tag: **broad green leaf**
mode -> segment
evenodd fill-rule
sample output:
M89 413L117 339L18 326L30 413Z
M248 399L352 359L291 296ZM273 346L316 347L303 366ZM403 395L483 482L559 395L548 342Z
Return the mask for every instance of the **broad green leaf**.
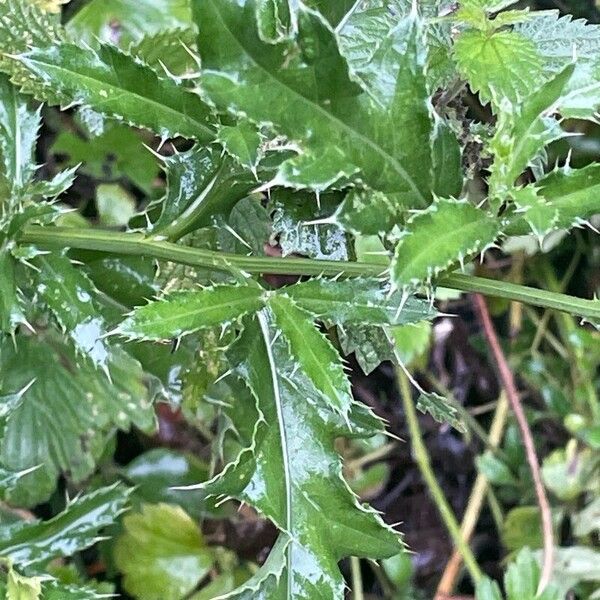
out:
M81 164L79 172L101 180L107 179L114 180L125 177L142 190L149 194L159 173L159 166L155 157L149 152L142 148L139 133L125 126L114 124L101 135L89 139L69 131L61 131L52 146L51 150L56 159L60 158L64 160L60 165L72 167Z
M78 352L87 357L97 366L107 370L111 351L103 337L106 332L104 320L99 314L93 299L95 292L94 286L84 273L73 265L67 257L54 253L37 257L34 262L37 269L35 274L37 294L54 314L60 326L71 338Z
M448 423L457 430L461 432L466 432L465 427L458 415L457 409L452 406L441 396L435 393L421 393L417 401L416 407L422 412L430 414L435 420L441 423Z
M35 158L34 154L40 125L40 111L30 109L26 98L20 95L5 75L0 75L0 150L3 166L2 173L14 198L8 198L8 206L17 201L17 196L31 181L36 170ZM0 211L6 202L3 198L0 202Z
M214 560L213 552L204 541L199 527L187 513L180 507L167 504L142 505L141 512L127 515L124 519L124 532L117 540L114 551L114 557L117 568L124 574L124 588L133 596L147 600L179 600L191 593L212 567Z
M264 566L249 582L232 594L231 598L267 598L271 600L295 598L341 598L344 585L337 563L343 556L352 555L376 558L395 555L400 547L396 534L384 526L375 513L358 503L341 477L341 462L334 450L335 438L349 433L341 418L323 404L320 395L290 357L285 340L279 336L267 308L255 321L248 322L232 356L238 374L246 380L253 394L248 396L241 395L228 413L239 431L247 431L247 414L261 415L250 439L244 439L239 457L216 478L202 487L207 493L232 496L248 503L274 522L283 533ZM249 403L242 412L242 402Z
M391 281L396 288L404 288L413 287L423 282L429 282L437 275L473 255L482 251L493 242L500 233L501 223L482 210L477 208L465 200L442 199L434 202L431 207L414 215L408 222L400 240L397 245L391 268Z
M268 43L277 43L285 40L294 34L297 23L297 16L295 7L290 0L256 0L256 4L255 13L258 33L261 39Z
M393 339L396 352L398 358L402 363L408 367L414 361L422 357L428 358L431 345L432 335L432 325L430 321L419 321L421 322L409 323L391 328L391 335Z
M327 400L334 409L347 416L352 404L352 394L349 381L345 373L339 354L327 338L318 331L313 323L313 315L300 307L291 299L283 295L271 295L267 303L273 313L275 325L288 343L291 356L312 382L315 387Z
M189 0L92 0L83 5L67 24L67 29L74 38L84 40L89 44L93 44L98 40L107 43L115 43L114 23L118 23L119 31L118 39L123 48L127 48L131 43L139 41L144 35L157 33L166 29L176 29L189 26L191 22L191 18Z
M115 522L117 518L125 509L130 491L119 484L101 488L72 500L62 512L48 521L24 524L8 541L0 541L0 554L12 560L15 564L30 567L41 566L55 558L69 556L96 543L101 530Z
M476 592L476 600L503 600L501 592L499 587L497 583L493 581L486 577L480 579L477 585Z
M454 46L454 54L459 68L474 92L478 93L483 103L491 102L496 111L503 97L515 105L531 93L543 79L542 59L533 43L521 34L506 30L487 32L474 29L469 29L461 34Z
M67 43L62 43L46 48L35 48L15 58L23 65L54 95L58 95L62 103L86 106L118 120L153 131L164 138L180 136L207 141L213 140L214 132L211 123L211 111L198 96L170 79L160 79L153 70L113 46L103 44L97 51Z
M334 281L316 278L284 288L282 292L292 298L297 305L329 323L339 325L345 323L369 325L398 325L417 322L435 317L437 313L428 303L415 297L406 298L404 302L401 293L390 294L389 288L376 279L360 278Z
M538 598L545 600L558 600L559 596L553 588L549 586L544 590L543 594L538 595L537 590L540 574L540 568L538 564L530 550L526 548L519 553L514 563L510 564L504 577L504 581L508 600L534 600Z
M298 9L298 35L294 38L274 45L262 42L256 29L251 25L257 5L254 0L235 2L228 0L195 0L193 4L194 14L200 30L199 48L203 63L203 89L220 110L243 114L258 123L272 123L277 131L301 145L302 153L298 158L284 163L273 183L319 190L360 173L360 178L373 189L386 193L400 206L425 206L431 201L431 140L434 120L429 112L423 67L425 61L422 22L413 16L403 21L390 34L371 71L372 87L367 94L352 81L346 61L340 54L335 34L321 16L301 4Z
M23 470L24 471L10 471L0 466L0 498L3 499L6 497L7 493L13 490L20 479L27 474L36 468ZM0 399L0 403L4 404L3 399Z
M338 326L338 336L341 347L345 355L354 354L357 361L364 373L368 375L379 366L382 362L395 359L395 352L394 345L389 332L383 327L378 327L349 324L341 326Z
M175 293L163 299L135 309L117 328L113 333L132 339L167 340L189 334L201 329L230 323L249 313L258 311L263 305L263 289L252 286L219 285L212 287Z
M494 157L489 183L491 196L503 196L533 160L538 158L546 145L564 135L556 119L551 116L556 110L562 93L573 73L574 68L571 64L518 105L505 100L501 103L495 135L489 144L489 150Z
M0 400L20 393L21 397L16 407L11 410L7 419L2 418L0 460L5 468L16 471L39 467L19 480L9 497L10 501L28 506L46 500L54 488L58 474L65 471L73 481L80 481L91 473L109 435L117 427L126 431L132 422L143 431L150 431L154 425L154 413L149 392L146 388L143 373L139 364L119 348L113 348L111 360L108 367L111 379L88 363L79 361L71 348L55 337L39 338L20 336L16 348L10 339L0 340L0 362L2 369L0 380Z
M254 172L260 159L260 153L261 137L255 126L247 121L241 121L237 125L231 126L221 126L218 130L216 141L222 145L225 151L237 161L241 165Z

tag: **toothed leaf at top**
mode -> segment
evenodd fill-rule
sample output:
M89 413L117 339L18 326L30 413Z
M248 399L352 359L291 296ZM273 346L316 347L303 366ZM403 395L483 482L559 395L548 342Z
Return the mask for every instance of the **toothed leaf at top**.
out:
M516 32L503 29L491 32L474 29L467 29L458 38L454 45L454 54L460 71L467 80L472 90L478 94L483 103L491 102L495 111L504 97L512 103L517 103L532 92L544 79L542 59L534 44L524 36Z
M428 303L413 296L406 298L399 292L390 293L389 287L376 279L364 278L356 278L334 281L317 278L286 287L280 291L287 295L300 307L328 323L339 325L346 323L369 325L398 325L417 322L434 318L437 314L436 310Z
M539 158L546 145L564 135L553 114L558 109L561 96L574 71L574 66L570 65L530 95L521 104L515 104L505 99L501 104L495 134L489 144L489 150L494 157L489 183L491 197L498 196L498 201L505 201L504 194L514 185L515 181L531 163L535 159Z
M391 281L396 288L404 289L414 287L424 282L429 282L440 273L454 266L458 266L465 259L482 251L495 240L501 231L502 222L464 200L442 199L434 202L429 208L414 215L408 222L396 247L391 267Z
M431 201L431 142L433 127L423 69L425 58L422 21L413 15L408 17L391 32L386 47L377 58L377 67L373 69L373 91L367 93L352 80L347 64L338 47L336 35L319 14L301 4L297 9L298 31L294 37L276 44L262 42L255 24L256 0L194 0L193 5L194 15L200 31L199 46L203 67L202 88L220 110L243 115L258 123L272 123L275 130L299 145L300 156L284 163L273 183L319 190L357 176L371 188L388 194L398 206L424 207Z
M43 85L43 89L52 90L50 99L44 93L40 99L52 101L52 96L58 96L62 105L71 104L83 105L108 116L135 126L146 128L165 138L182 136L207 142L215 138L210 109L199 97L171 79L159 78L153 70L113 46L103 44L96 50L67 43L61 43L45 48L34 48L16 57Z
M283 295L270 295L268 305L273 313L276 326L288 344L291 356L297 361L298 365L311 381L315 387L327 400L334 409L347 416L352 403L352 394L349 381L344 371L340 356L328 339L315 328L312 314L297 306L293 300Z
M79 360L72 349L56 332L48 331L45 335L46 339L20 336L15 346L10 338L0 339L0 363L3 367L0 382L0 399L5 399L18 394L19 402L11 408L9 418L0 417L0 464L13 472L38 467L21 478L8 494L10 502L23 506L33 506L48 499L55 487L59 473L67 474L68 479L78 482L91 474L109 436L117 428L127 431L132 423L144 431L151 431L155 425L151 394L146 386L146 379L139 363L119 348L114 348L108 370L110 377L89 363Z
M218 285L209 288L178 292L158 301L136 308L118 327L114 333L131 339L168 340L192 333L201 329L230 323L249 313L255 312L262 308L264 291L259 287L230 285Z
M42 566L55 558L70 556L96 543L102 530L116 522L117 518L126 508L130 490L118 483L112 486L100 488L85 495L80 496L69 502L63 511L48 521L29 522L24 524L6 540L0 540L0 555L12 560L14 564L30 568Z
M242 336L232 351L232 362L236 365L234 374L245 379L252 393L246 397L242 394L228 413L234 424L243 417L239 402L249 402L248 411L260 414L252 439L248 439L238 458L213 480L202 486L207 494L231 496L248 503L273 522L282 532L282 536L263 567L250 582L231 594L231 598L264 598L284 600L306 598L338 599L343 597L344 583L337 564L340 559L349 555L379 558L396 554L401 547L397 535L385 526L374 512L359 504L342 478L340 457L334 451L335 438L349 434L347 426L330 408L290 356L286 341L280 336L269 310L265 309L257 319L247 323ZM243 431L248 429L241 424L237 429Z

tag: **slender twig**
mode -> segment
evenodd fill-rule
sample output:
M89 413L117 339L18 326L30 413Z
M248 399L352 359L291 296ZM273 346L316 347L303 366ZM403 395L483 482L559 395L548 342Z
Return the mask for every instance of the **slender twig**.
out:
M554 561L554 545L552 520L550 507L541 476L540 467L536 452L532 434L523 408L521 404L514 377L502 349L484 298L479 294L475 294L472 299L490 350L496 363L501 382L518 425L525 449L526 458L532 474L537 501L541 514L543 541L543 563L538 592L543 590L548 584L551 578Z
M400 391L411 439L411 443L414 457L431 496L448 531L455 545L463 556L465 564L474 583L478 582L483 575L476 559L469 546L464 541L456 518L442 490L437 481L432 468L428 452L423 439L414 403L408 378L402 369L398 367L396 370Z
M364 600L362 576L360 568L360 561L356 556L350 557L350 561L352 580L352 591L354 600Z
M301 258L282 258L245 256L193 248L168 242L156 237L149 237L135 233L125 233L93 229L29 226L24 229L18 241L22 244L33 244L43 249L62 248L73 248L146 257L204 268L230 272L235 269L257 274L267 274L319 276L381 276L388 270L379 264L341 261L316 260ZM439 278L435 283L441 286L463 291L483 294L574 314L590 319L600 319L600 301L583 299L508 282L460 274L454 272Z
M468 543L474 532L483 504L489 484L488 479L483 473L479 473L473 487L461 525L461 534L464 541ZM444 571L436 592L436 600L441 600L441 597L451 595L454 589L462 563L462 555L459 551L455 550ZM503 393L498 401L488 437L489 446L497 449L501 442L507 420L509 409L505 393Z

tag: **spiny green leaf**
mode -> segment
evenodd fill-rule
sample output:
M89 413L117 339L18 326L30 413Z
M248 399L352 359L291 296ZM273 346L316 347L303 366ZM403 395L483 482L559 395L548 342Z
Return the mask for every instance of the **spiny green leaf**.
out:
M328 340L319 332L314 327L312 314L298 307L294 301L284 295L271 295L268 301L268 306L273 312L276 325L283 335L289 345L290 353L318 391L322 393L334 409L347 416L352 403L352 395L349 381L345 373L338 353Z
M235 159L238 163L254 172L260 159L260 153L261 137L255 126L248 121L242 121L234 126L222 126L219 128L216 141L220 143L226 152Z
M119 30L119 42L125 49L133 42L137 42L145 35L154 35L163 30L170 30L183 28L191 25L191 19L190 8L188 0L122 0L92 0L83 5L67 24L67 30L76 39L83 39L89 44L93 44L100 40L106 43L114 43L114 36L113 24L118 22Z
M116 518L125 510L130 491L119 484L108 487L100 488L86 495L80 496L69 503L63 512L46 522L27 523L14 533L9 541L0 541L0 554L11 559L15 564L29 567L40 566L55 558L69 556L92 545L98 541L100 531L115 522Z
M120 324L114 333L132 339L167 340L189 334L201 329L230 323L249 313L258 311L263 305L263 289L252 286L218 285L208 288L175 293L161 300L135 309L127 319Z
M11 565L7 578L6 593L5 600L38 600L41 598L43 577L27 577L18 573Z
M16 264L15 258L11 255L9 246L0 232L0 332L12 334L20 324L26 323L22 302L17 289L17 281L15 272Z
M28 94L41 93L43 87L22 64L14 60L9 56L25 52L33 46L46 47L63 40L64 35L58 15L45 12L31 0L3 0L0 4L0 57L0 70L10 75L12 81ZM49 89L46 94L52 95ZM53 96L53 101L58 100Z
M428 413L437 421L441 423L448 423L453 426L456 430L462 432L466 431L465 427L458 415L458 411L452 406L440 395L433 393L421 393L417 401L417 408L424 413Z
M131 423L148 432L154 425L154 415L149 392L146 388L140 364L118 348L114 348L108 369L113 383L103 373L87 363L78 362L73 350L60 339L53 337L46 339L20 336L16 348L10 339L0 340L0 363L3 367L0 382L0 398L17 394L19 401L0 422L0 461L6 468L17 471L35 467L39 468L21 478L9 496L10 501L29 506L46 500L53 490L59 473L67 472L74 481L80 481L91 473L110 433L116 426L126 431Z
M0 207L7 203L9 207L19 200L17 196L31 181L36 170L35 158L34 154L40 125L40 110L31 110L25 97L19 94L16 89L8 80L6 76L0 75L0 149L3 167L2 174L6 180L13 197L0 201Z
M211 225L219 216L228 217L235 204L257 187L256 179L252 173L235 163L234 159L213 148L198 146L189 151L164 159L164 166L167 176L167 192L161 203L161 213L152 230L173 239L177 239L194 230ZM271 172L268 160L275 159L276 163L279 157L269 156L259 168L262 176Z
M159 79L153 70L113 46L102 45L97 51L62 42L47 48L36 48L15 57L53 94L60 96L62 103L88 106L108 116L135 126L148 128L164 138L180 136L209 141L214 137L210 110L196 94L192 93L171 79Z
M172 29L146 35L137 43L129 48L129 53L139 58L146 64L156 69L159 73L163 73L163 64L170 73L176 76L191 75L197 72L198 65L190 50L195 47L196 39L196 31L190 27L185 29ZM130 13L136 14L137 10Z
M410 219L397 246L391 268L391 279L394 286L398 288L413 287L423 282L428 282L437 275L455 264L460 263L469 256L482 251L496 239L501 229L501 222L464 200L443 199L435 201L429 209L418 213Z
M372 91L365 93L352 81L347 65L339 50L335 34L321 16L301 4L298 10L298 33L296 38L275 45L262 43L253 24L256 1L232 2L228 0L197 1L192 4L200 31L199 48L204 68L203 89L220 110L244 114L256 122L273 123L277 131L300 143L303 151L297 159L284 163L273 183L321 189L357 174L372 188L389 194L398 205L425 206L430 202L431 174L430 140L434 122L428 108L423 67L425 56L421 21L411 16L393 31L372 72ZM395 41L399 44L402 51L395 51Z
M535 186L526 186L517 190L513 190L510 195L515 204L517 211L524 213L523 219L527 222L532 232L538 239L541 245L546 234L556 229L559 218L559 211L553 204L547 201L539 194L539 189Z
M387 286L375 279L361 278L334 281L316 278L309 281L300 283L284 288L282 292L291 297L297 305L329 323L336 324L350 323L368 325L397 325L417 322L435 317L437 313L430 304L415 297L409 297L403 301L402 294L397 292L391 294Z
M542 59L533 43L521 34L512 31L502 30L487 32L474 29L469 29L461 34L453 47L458 66L474 92L477 92L484 103L491 102L496 110L503 97L513 103L518 103L538 86L543 79Z
M333 217L336 222L347 231L354 234L377 235L389 232L399 220L398 208L387 195L381 192L362 189L353 189L348 194Z
M124 575L124 587L133 596L147 600L179 600L193 591L212 566L214 561L213 551L205 544L199 527L182 508L168 504L142 505L141 512L127 515L123 522L125 531L118 539L115 546L114 557L117 567Z
M491 197L497 196L501 198L532 161L538 157L548 143L564 135L557 121L551 115L556 110L565 86L573 74L574 66L570 65L528 97L521 103L517 105L505 99L501 104L495 134L489 145L489 150L494 157L490 179Z
M54 253L37 257L34 262L38 269L35 274L36 282L36 292L53 313L62 329L69 335L78 351L90 358L95 365L107 369L110 356L110 351L103 336L106 332L104 320L99 314L93 300L95 292L94 286L84 273L71 264L70 260L65 256Z
M380 557L396 554L400 547L397 535L384 526L375 513L359 505L342 478L340 458L334 452L334 438L348 433L347 427L339 417L323 404L319 394L290 358L285 340L275 334L277 330L268 312L262 312L257 320L248 323L235 349L237 372L247 381L253 393L246 398L242 394L228 415L241 432L248 429L241 411L240 402L250 402L244 412L261 416L251 439L245 440L240 456L216 478L202 487L207 493L233 496L250 504L276 524L284 533L264 567L248 584L232 594L233 598L323 598L330 599L342 597L344 584L336 562L345 555Z

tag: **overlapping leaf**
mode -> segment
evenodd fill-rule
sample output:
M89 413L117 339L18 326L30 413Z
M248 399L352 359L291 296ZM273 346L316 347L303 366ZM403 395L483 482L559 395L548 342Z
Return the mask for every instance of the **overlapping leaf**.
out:
M118 484L98 489L71 501L63 511L49 521L22 524L11 536L10 540L0 540L0 555L12 560L14 564L29 568L40 567L57 557L67 557L96 543L101 530L114 523L119 515L125 510L130 490Z
M51 336L47 339L20 337L16 347L9 338L0 341L0 361L2 365L2 376L0 380L0 397L3 401L15 394L19 394L18 401L0 420L0 462L8 469L18 471L34 467L38 468L20 480L10 498L24 505L34 505L46 499L54 488L57 475L66 471L73 480L79 481L90 474L110 432L116 428L127 429L132 423L144 430L151 430L155 422L150 398L139 363L118 348L113 349L108 369L113 383L101 372L85 361L78 361L71 348L58 338Z
M97 51L62 42L48 47L34 48L17 56L16 60L30 71L41 84L43 91L36 94L41 99L53 102L53 98L58 97L62 103L82 105L129 124L147 128L164 137L183 136L210 142L214 136L210 109L201 101L199 97L171 79L162 79L150 68L110 45L101 45Z
M561 96L573 73L574 67L568 66L518 105L504 100L501 105L495 134L489 145L489 150L493 153L494 161L491 171L490 184L492 197L505 194L534 159L538 159L546 145L565 134L552 114L558 109Z
M391 279L394 286L401 289L417 286L424 281L429 281L441 272L477 253L482 251L495 240L500 233L502 225L500 221L466 201L448 200L436 200L429 209L418 213L410 219L397 246L391 268Z
M204 68L203 89L220 110L244 114L258 123L272 123L277 131L300 144L301 153L298 158L284 164L273 182L298 187L309 187L318 190L348 178L359 177L372 188L389 194L399 206L426 206L431 200L431 141L434 124L429 109L423 67L425 59L422 22L413 15L402 21L389 35L379 53L373 58L368 94L353 81L347 65L339 50L336 35L320 15L302 5L297 9L298 33L295 38L276 44L263 43L254 25L256 1L209 0L193 2L195 17L200 30L199 48Z
M341 463L334 450L334 438L349 433L343 422L321 404L320 395L290 357L284 340L279 336L272 317L267 310L259 315L258 320L248 323L235 351L238 358L236 372L247 381L253 395L239 400L252 403L245 411L254 412L258 420L254 434L235 462L226 467L223 473L204 487L207 493L232 496L249 503L274 522L283 533L266 564L250 582L232 594L231 598L342 598L344 584L336 563L341 557L349 555L381 557L398 553L399 545L397 536L382 524L376 514L358 505L341 476ZM229 415L234 423L243 418L237 407ZM248 430L244 424L239 430Z

